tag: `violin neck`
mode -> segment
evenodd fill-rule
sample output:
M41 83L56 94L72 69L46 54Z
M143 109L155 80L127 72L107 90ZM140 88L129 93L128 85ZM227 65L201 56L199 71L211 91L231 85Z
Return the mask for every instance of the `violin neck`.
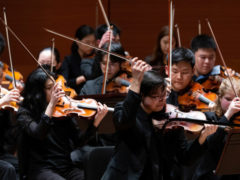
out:
M203 95L199 95L198 99L202 102L208 105L209 106L214 105L212 104L216 104L215 103L204 96Z
M77 107L82 109L86 109L97 110L97 106L93 105L83 104L78 104ZM113 112L114 110L114 108L108 107L107 108L109 112Z

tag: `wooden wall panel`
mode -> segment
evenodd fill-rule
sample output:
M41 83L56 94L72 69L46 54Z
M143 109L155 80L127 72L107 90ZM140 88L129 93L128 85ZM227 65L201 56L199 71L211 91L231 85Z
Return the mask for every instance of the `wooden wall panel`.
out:
M71 1L59 0L11 0L0 0L1 16L2 18L2 7L5 6L7 10L8 24L22 40L33 54L37 57L39 51L43 48L51 45L51 40L54 36L44 31L42 27L45 27L70 36L74 37L76 29L81 25L87 24L95 28L96 22L96 0L75 0ZM10 35L11 45L14 67L26 76L37 66L35 62L16 40ZM55 37L55 41L56 47L60 50L61 58L63 58L70 53L70 47L72 42L59 37ZM8 63L8 52L6 47L3 55L0 58L3 61ZM0 24L0 31L5 37L5 30L2 24ZM103 18L99 17L99 23L104 23ZM107 1L104 1L104 5L107 6Z
M68 35L73 36L76 28L83 24L87 24L95 28L96 21L96 6L97 0L73 0L69 1L59 0L20 0L0 0L0 11L4 5L7 9L8 24L29 48L32 53L36 56L43 47L50 46L52 35L44 31L41 27L46 27ZM239 47L240 34L239 33L240 25L239 21L240 17L240 0L182 0L175 3L175 21L179 26L183 45L188 48L191 38L197 34L197 25L199 18L202 23L202 28L204 32L209 33L208 29L205 22L205 18L209 19L212 25L221 49L228 65L239 71L240 71L240 56L238 51ZM164 25L168 24L168 0L103 0L104 6L110 16L111 21L118 25L122 31L121 37L123 46L134 56L142 58L151 53L155 44L155 40L160 29ZM15 39L10 35L14 65L16 69L22 72L25 77L36 67L36 63L31 58ZM57 47L60 51L62 58L70 53L71 42L61 38L55 37ZM4 53L0 59L8 63L8 53L6 48ZM104 22L100 9L98 15L100 24ZM0 32L5 35L4 27L0 24Z
M175 24L179 24L182 43L184 47L189 47L190 41L197 33L198 20L201 20L202 24L202 29L204 33L209 33L208 27L206 25L205 18L209 19L213 27L217 39L228 66L231 66L240 71L240 67L239 62L240 58L239 51L239 45L240 35L239 31L240 27L240 1L236 0L210 0L212 1L204 0L176 0L175 5ZM123 32L122 35L122 42L125 48L130 51L132 55L143 58L150 53L155 45L156 37L162 26L168 24L168 0L130 0L132 1L124 0L112 0L110 5L111 15L111 20L121 27Z

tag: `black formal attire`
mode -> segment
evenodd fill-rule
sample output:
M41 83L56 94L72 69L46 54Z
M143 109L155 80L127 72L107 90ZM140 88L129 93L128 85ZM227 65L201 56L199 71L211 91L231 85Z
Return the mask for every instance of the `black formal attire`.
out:
M197 139L190 145L186 143L183 130L179 129L165 136L160 132L155 130L152 123L152 118L153 114L148 114L140 107L141 99L140 95L130 90L129 91L126 98L123 102L116 105L113 117L114 123L121 142L116 147L115 152L101 180L125 180L129 179L134 180L147 180L170 179L170 175L167 167L167 161L174 156L178 157L179 162L189 162L194 161L205 148L205 146L200 146Z
M0 113L0 156L0 160L10 163L15 168L16 172L15 174L18 173L18 160L14 154L16 153L17 149L17 137L19 132L17 126L17 124L15 118L15 113L10 110L1 110Z
M9 163L5 161L1 160L0 161L0 179L3 180L15 180L17 179L16 174L15 168Z
M72 180L78 179L79 180L83 179L83 172L75 166L73 164L70 158L70 153L77 147L84 146L82 145L86 144L90 137L95 136L96 128L91 124L85 132L83 132L76 128L76 125L73 119L69 117L62 119L51 119L47 116L43 114L40 119L36 119L35 115L30 112L26 109L21 107L17 115L17 119L22 129L19 142L19 152L20 170L22 175L27 175L29 179L34 180L45 180L49 179L54 180L61 180L65 179Z
M240 176L238 175L218 176L213 172L216 168L218 162L220 158L223 148L225 144L227 132L222 128L218 128L216 132L212 135L208 137L208 149L201 158L195 171L192 180L239 180ZM207 119L211 121L226 123L230 123L229 122L225 116L219 117L213 112L206 112Z
M72 88L79 94L80 91L84 83L83 83L79 85L76 84L76 79L77 77L83 75L87 81L88 80L95 78L92 75L92 69L94 61L94 59L92 58L86 58L82 59L79 54L78 52L74 52L70 55L65 57L65 58L63 61L60 72L63 75L67 82L67 86L71 87Z
M95 79L87 81L84 85L81 90L80 95L88 95L101 94L103 81L103 76L104 75L100 76Z

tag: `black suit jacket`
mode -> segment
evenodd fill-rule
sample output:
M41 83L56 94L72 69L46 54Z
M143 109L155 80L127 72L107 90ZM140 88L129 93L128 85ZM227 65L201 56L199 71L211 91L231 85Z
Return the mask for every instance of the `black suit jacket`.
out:
M164 171L165 162L168 160L168 156L176 155L181 161L189 161L198 157L204 149L204 147L199 145L197 140L189 146L184 136L182 129L166 137L159 132L155 130L152 124L152 117L143 110L140 105L141 99L140 95L137 94L130 90L129 91L125 101L116 105L113 118L116 129L120 139L120 143L116 147L115 153L108 166L101 180L128 180L126 179L136 180L140 179L156 180L160 179L165 172Z

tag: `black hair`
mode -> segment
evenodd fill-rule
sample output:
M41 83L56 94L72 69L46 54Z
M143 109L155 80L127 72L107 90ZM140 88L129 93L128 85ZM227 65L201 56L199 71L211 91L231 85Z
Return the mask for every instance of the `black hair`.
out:
M100 40L105 32L108 30L108 26L105 24L101 25L96 28L96 36L97 40ZM116 36L116 35L120 35L121 31L120 30L116 25L111 23L110 25L113 26L113 35Z
M189 63L191 66L193 68L195 64L195 58L194 54L190 49L184 48L177 48L173 50L172 53L172 64L176 64L183 61Z
M124 56L125 56L124 50L121 44L122 43L117 42L113 42L112 41L111 46L110 52L112 52L119 55ZM103 56L107 54L108 53L106 53L102 51L97 51L96 55L95 60L100 63L103 59ZM110 58L111 62L117 62L121 63L126 60L123 59L112 55L110 55ZM102 48L103 49L108 50L108 45L110 44L106 43L105 43Z
M29 110L36 120L37 121L39 120L42 114L46 108L47 106L46 95L44 90L45 88L45 84L49 78L45 72L40 68L38 68L32 72L28 77L25 84L24 91L23 89L22 95L24 99L22 103L21 102L21 106ZM52 73L48 71L49 74L52 75Z
M87 25L83 25L81 26L76 30L75 37L80 40L81 40L85 37L89 35L95 35L95 32L93 28ZM76 42L73 42L71 48L72 53L76 53L78 50L78 46Z
M142 81L141 84L140 92L142 96L148 96L155 93L160 87L163 92L165 90L167 85L163 77L159 75L159 73L155 71L151 70L144 73L144 76Z
M199 35L193 38L191 42L191 45L190 45L193 52L195 53L195 52L199 50L197 49L213 49L215 52L217 48L216 45L216 44L213 38L205 34L201 34L203 35Z
M0 32L0 55L1 55L6 45L5 42L4 38Z
M54 52L55 58L57 62L58 65L60 62L60 54L57 48L54 48ZM39 59L39 56L42 52L47 51L48 51L48 50L52 52L52 47L49 47L42 49L39 54L38 57Z

